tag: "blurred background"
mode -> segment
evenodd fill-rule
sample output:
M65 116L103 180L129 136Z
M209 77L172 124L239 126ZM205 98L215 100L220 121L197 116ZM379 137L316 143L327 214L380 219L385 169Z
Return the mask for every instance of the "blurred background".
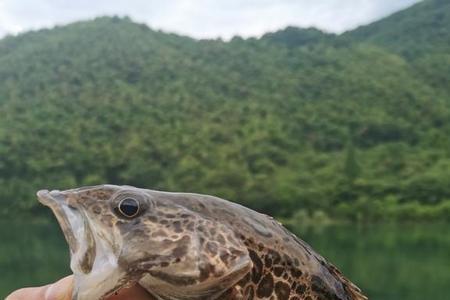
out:
M125 184L154 189L212 194L240 203L258 211L274 216L337 266L373 299L445 300L450 293L450 6L449 0L401 1L375 0L309 0L183 1L126 1L0 0L0 298L19 287L47 283L69 273L68 248L51 212L37 203L35 192L41 188L60 189L104 183Z

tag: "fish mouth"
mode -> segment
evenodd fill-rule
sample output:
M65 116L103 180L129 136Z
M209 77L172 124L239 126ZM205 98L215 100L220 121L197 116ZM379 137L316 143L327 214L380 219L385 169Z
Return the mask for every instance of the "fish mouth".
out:
M62 230L70 249L71 259L71 268L74 273L82 273L86 274L91 272L94 262L96 254L95 240L87 219L84 215L82 210L77 208L70 200L70 193L58 191L58 190L51 191L45 190L40 190L37 194L38 200L43 204L52 210Z
M94 223L89 222L89 215L82 204L79 200L79 193L88 188L61 191L55 190L54 191L42 190L36 194L40 202L52 210L60 226L69 245L71 257L70 266L74 274L74 286L72 296L72 300L82 300L103 299L123 287L132 284L125 271L119 268L117 258L110 246L108 241L99 237L95 230L99 230Z

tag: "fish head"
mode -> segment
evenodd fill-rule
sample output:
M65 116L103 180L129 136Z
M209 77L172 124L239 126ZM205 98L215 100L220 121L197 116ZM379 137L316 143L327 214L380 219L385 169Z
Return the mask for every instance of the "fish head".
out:
M231 230L223 224L194 210L188 205L184 205L176 194L158 192L126 186L101 185L61 191L42 190L38 192L39 201L52 209L62 229L70 248L71 260L70 265L75 277L73 300L102 299L124 287L139 284L156 296L186 299L204 297L212 299L234 284L252 268L247 249Z

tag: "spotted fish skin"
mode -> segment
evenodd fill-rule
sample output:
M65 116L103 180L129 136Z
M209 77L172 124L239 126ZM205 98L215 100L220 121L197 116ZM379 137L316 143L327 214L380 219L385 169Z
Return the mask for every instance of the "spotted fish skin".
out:
M216 197L192 194L185 194L182 201L211 218L218 218L235 232L238 239L242 241L247 249L252 263L252 269L234 286L221 295L218 299L231 300L243 299L248 300L254 299L293 300L358 300L367 299L357 287L342 275L340 271L318 254L308 245L286 229L281 224L271 217Z
M55 213L69 243L72 256L71 266L75 274L75 287L74 300L93 300L102 299L126 285L137 283L146 289L155 300L263 300L360 300L367 299L360 290L341 274L338 269L329 263L309 246L272 218L226 200L211 196L187 193L172 193L142 189L126 186L102 185L64 191L38 192L40 201L51 208ZM125 218L117 213L117 207L124 198L136 199L140 204L140 212L131 218ZM102 283L103 290L98 291L98 282Z

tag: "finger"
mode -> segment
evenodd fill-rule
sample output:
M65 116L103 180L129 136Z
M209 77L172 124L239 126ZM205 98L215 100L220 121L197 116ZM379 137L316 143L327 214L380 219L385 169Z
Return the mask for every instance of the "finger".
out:
M127 300L131 299L136 300L157 300L152 296L144 289L139 285L138 284L128 288L124 288L119 291L115 294L107 298L106 300Z
M73 276L68 276L64 278L53 284L40 287L26 288L21 289L14 292L8 296L5 300L70 300L71 298L73 282Z
M24 288L16 291L11 294L7 296L5 300L40 300L45 299L45 294L47 290L48 286L44 286L42 287Z
M53 284L40 287L29 288L25 288L15 291L4 300L70 300L73 288L73 276L68 276ZM123 288L114 295L105 300L127 300L131 299L136 300L157 300L138 284L129 288Z
M73 282L73 277L74 276L70 275L49 286L48 287L45 293L45 297L41 299L50 300L69 300L72 298Z

